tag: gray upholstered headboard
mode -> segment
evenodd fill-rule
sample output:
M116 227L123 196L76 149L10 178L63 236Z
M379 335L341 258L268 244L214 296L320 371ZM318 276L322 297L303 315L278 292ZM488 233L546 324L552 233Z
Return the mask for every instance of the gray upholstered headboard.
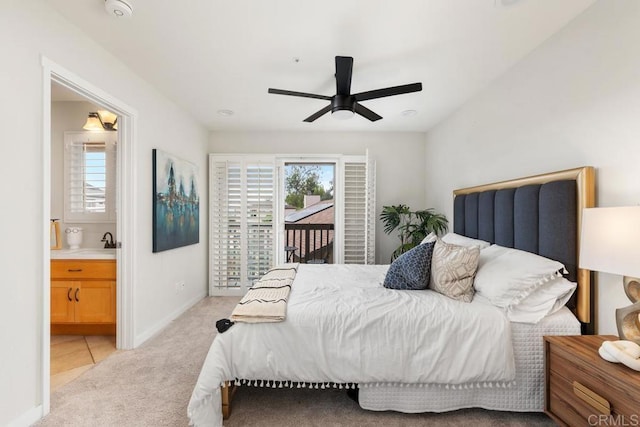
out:
M569 272L568 279L578 282L578 289L571 307L575 312L580 321L586 324L593 324L593 302L590 276L590 272L578 268L578 245L582 208L593 206L595 189L593 167L584 167L564 171L456 190L454 192L454 232L463 235L501 245L531 252L562 262Z

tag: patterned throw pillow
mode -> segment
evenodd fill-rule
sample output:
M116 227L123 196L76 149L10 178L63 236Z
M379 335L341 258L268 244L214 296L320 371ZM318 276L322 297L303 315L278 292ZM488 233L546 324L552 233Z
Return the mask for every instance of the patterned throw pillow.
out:
M453 299L468 302L472 301L474 293L473 280L477 270L480 251L479 247L467 247L450 244L437 239L433 252L433 257L431 269L431 278L430 287L434 290Z
M384 287L392 289L415 290L427 289L429 285L430 279L431 263L433 250L436 242L431 242L418 245L400 256L391 264L388 270L383 283Z

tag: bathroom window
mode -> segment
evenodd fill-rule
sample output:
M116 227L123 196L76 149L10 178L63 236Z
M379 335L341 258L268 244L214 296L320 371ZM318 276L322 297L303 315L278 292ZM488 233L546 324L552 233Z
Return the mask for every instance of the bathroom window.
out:
M64 208L65 222L115 222L115 216L116 134L112 132L65 132L65 177L64 194L65 204Z

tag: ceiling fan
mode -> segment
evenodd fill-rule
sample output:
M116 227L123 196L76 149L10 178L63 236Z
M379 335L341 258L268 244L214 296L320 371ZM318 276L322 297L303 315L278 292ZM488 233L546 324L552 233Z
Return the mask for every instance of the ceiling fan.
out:
M340 119L345 119L350 118L356 113L364 117L373 122L382 119L382 117L359 103L363 101L402 94L420 91L422 91L422 83L415 83L362 92L355 94L350 94L352 77L353 59L352 57L335 56L336 72L335 71L336 86L336 94L332 96L328 96L308 93L277 89L269 88L267 93L320 99L330 101L329 105L318 111L305 119L304 122L312 122L330 111L333 117Z

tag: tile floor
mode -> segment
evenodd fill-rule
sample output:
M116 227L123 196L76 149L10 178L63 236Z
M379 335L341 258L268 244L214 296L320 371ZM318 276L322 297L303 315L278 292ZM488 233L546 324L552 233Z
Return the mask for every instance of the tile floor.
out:
M103 360L116 351L115 336L86 336L64 335L51 335L51 375L50 388L51 392L77 378L96 364Z

